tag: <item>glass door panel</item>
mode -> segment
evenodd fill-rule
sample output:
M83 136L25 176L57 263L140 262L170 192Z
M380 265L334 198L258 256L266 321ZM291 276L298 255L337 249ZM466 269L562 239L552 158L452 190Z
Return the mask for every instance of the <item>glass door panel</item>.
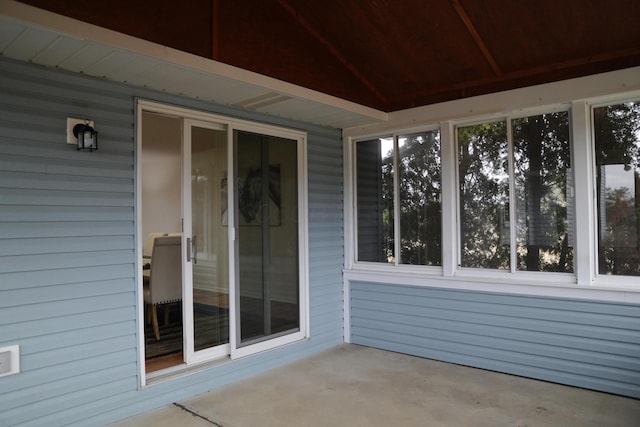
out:
M142 172L140 197L142 231L146 243L156 234L179 242L180 253L176 255L177 266L170 267L171 272L181 271L181 279L172 280L180 292L172 301L168 310L164 310L164 322L159 322L159 339L150 325L145 332L145 358L161 359L171 339L171 361L161 360L152 368L147 361L144 374L161 375L165 370L223 357L238 358L307 338L308 313L306 215L306 137L304 133L248 123L226 120L220 117L142 102L145 107L141 112L142 122L141 159L138 164ZM152 304L146 298L151 281L140 280L140 303ZM144 278L151 262L141 259ZM153 245L145 243L142 251L144 256ZM175 333L170 334L167 325L173 327Z
M139 197L141 242L143 242L141 263L143 310L145 369L146 373L156 372L171 366L180 365L183 361L183 292L181 243L180 243L182 211L181 207L182 189L181 175L182 167L182 118L147 111L143 111L140 116L141 122L141 139L139 157L140 179L140 193Z
M237 242L236 346L241 347L257 343L300 330L300 294L298 220L297 141L283 138L240 131L235 131L236 166L235 170Z
M191 125L190 134L190 148L191 170L190 178L191 196L191 231L185 240L188 247L186 257L191 265L192 299L193 351L196 352L229 343L229 275L227 207L227 135L225 130L201 126Z

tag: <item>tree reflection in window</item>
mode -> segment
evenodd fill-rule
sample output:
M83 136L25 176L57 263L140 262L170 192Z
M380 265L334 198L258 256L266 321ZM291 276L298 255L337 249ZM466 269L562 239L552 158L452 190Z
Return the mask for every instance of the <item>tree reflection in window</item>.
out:
M400 263L404 264L440 266L442 264L441 235L441 173L440 134L437 130L398 137L398 164L400 209Z
M517 226L517 269L527 271L546 271L573 272L573 236L574 214L572 193L573 182L570 160L569 113L564 111L520 118L511 120L514 149L514 166Z
M572 237L573 223L572 178L570 164L569 118L568 112L555 112L507 120L485 123L457 128L460 190L461 267L532 271L573 272L573 248Z
M505 120L458 128L458 142L461 244L461 267L510 269L509 186L509 178L507 129Z
M598 266L600 274L640 276L640 252L639 248L640 212L640 126L640 102L628 102L593 109L594 125L598 221Z

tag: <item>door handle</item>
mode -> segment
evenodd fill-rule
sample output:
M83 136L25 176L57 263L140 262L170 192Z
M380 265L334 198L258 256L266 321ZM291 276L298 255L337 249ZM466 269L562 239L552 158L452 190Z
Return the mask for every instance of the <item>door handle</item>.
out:
M193 234L191 244L192 242L192 260L194 264L197 264L197 235L194 235Z
M187 237L186 240L186 261L188 262L192 261L195 265L197 262L197 236L193 234L192 238Z

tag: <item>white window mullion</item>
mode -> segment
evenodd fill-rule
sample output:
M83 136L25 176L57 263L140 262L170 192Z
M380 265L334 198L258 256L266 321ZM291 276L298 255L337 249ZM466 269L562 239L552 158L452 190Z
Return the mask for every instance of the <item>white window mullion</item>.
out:
M596 208L595 197L595 176L591 132L591 120L590 107L585 100L571 102L571 140L573 157L572 166L574 177L575 201L574 206L581 209L575 209L574 252L574 267L578 284L586 286L590 285L595 277L597 249L595 231L596 217L595 212Z
M510 239L510 270L512 273L517 271L517 203L515 179L514 154L514 148L513 135L511 123L511 119L507 118L506 122L507 130L508 156L509 189L509 217Z
M458 197L459 193L458 189L457 162L455 127L451 121L440 123L441 139L441 198L442 220L442 267L444 276L454 276L459 262L459 243L460 239L458 222L459 220Z
M399 140L398 135L393 135L393 160L394 168L393 166L394 174L393 178L394 192L394 243L395 265L401 265L401 254L400 217L400 182L399 159Z
M344 190L344 197L343 201L344 211L344 225L343 229L344 237L344 258L345 268L352 268L357 257L357 201L355 173L357 169L356 160L356 156L353 154L355 149L355 142L350 138L344 138L343 145L343 164L346 166L343 168Z

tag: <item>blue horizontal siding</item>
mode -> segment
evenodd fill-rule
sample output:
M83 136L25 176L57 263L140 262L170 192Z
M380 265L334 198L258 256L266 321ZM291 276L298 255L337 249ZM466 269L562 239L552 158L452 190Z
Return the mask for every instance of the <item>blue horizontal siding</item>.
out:
M0 106L0 311L0 345L21 344L21 374L4 378L0 387L0 425L28 424L53 412L60 412L72 406L70 395L82 402L82 397L91 387L109 389L105 383L134 386L137 382L134 261L134 239L133 98L123 93L107 96L100 92L90 106L76 98L83 91L91 97L91 90L77 88L70 77L55 82L57 74L14 62L1 61L0 90L3 94ZM91 117L100 125L101 146L100 156L78 152L66 142L66 116Z
M131 365L130 351L116 353L112 352L108 352L95 357L79 360L75 360L70 363L58 363L53 366L49 366L38 369L26 370L21 373L22 381L9 384L3 390L7 397L15 392L22 391L30 391L42 389L48 389L55 385L69 383L80 380L81 381L89 375L106 375L100 371L109 371L121 367L128 370L131 377L132 369ZM95 369L98 365L101 369ZM8 416L4 419L9 420ZM99 380L96 384L100 384Z
M129 263L134 255L133 250L123 250L97 251L94 246L92 251L84 251L74 248L65 253L59 254L43 254L24 256L25 255L13 256L7 256L0 260L0 270L7 272L12 272L61 269L66 268L84 267L89 264L102 265L108 265L125 264Z
M107 325L112 323L123 322L129 320L134 320L135 310L132 305L126 306L122 305L118 307L109 307L105 309L75 313L67 313L64 315L25 321L8 323L2 325L2 341L0 345L6 345L25 340L31 337L52 334L62 333L75 330L81 333L91 334L93 327ZM123 295L127 303L131 304L132 300L131 296ZM10 383L13 381L3 380L3 383ZM91 310L91 307L86 307L85 310ZM136 331L126 331L132 333Z
M131 320L118 321L102 325L94 326L91 330L92 334L88 333L81 328L76 329L72 329L52 335L46 334L25 338L21 343L21 353L24 357L38 354L57 349L87 344L119 337L121 336L121 330L129 328L135 327L135 322ZM24 380L19 386L24 387Z
M57 174L67 174L79 176L86 176L101 177L105 176L115 178L129 178L133 179L133 172L132 165L126 165L112 164L108 170L96 169L89 165L80 157L76 160L69 160L64 157L60 158L55 158L42 153L45 149L39 150L32 150L32 155L26 154L9 154L6 148L6 138L0 138L0 168L5 171ZM68 156L68 152L64 155Z
M134 302L133 291L129 294L125 294L99 295L82 298L72 298L71 296L65 300L37 303L29 303L21 305L16 305L12 307L5 307L0 313L0 323L8 324L37 321L41 319L48 319L58 317L63 317L81 314L91 311L104 311L122 307L123 299L128 299L130 304Z
M67 300L71 294L77 299L93 296L102 296L127 292L131 291L131 285L125 281L118 280L106 281L100 281L77 283L53 286L41 287L35 293L32 288L9 290L4 291L3 296L6 298L0 302L0 308L9 306L14 301L29 301L29 305L46 302L61 301Z
M131 193L132 180L124 178L98 177L92 177L84 176L80 180L78 175L62 174L48 174L49 179L43 182L41 173L12 172L0 172L0 179L5 187L17 189L58 190L62 188L67 191L87 191L99 193L103 192L112 193Z
M75 206L40 206L40 208L26 211L23 206L13 206L5 205L3 208L4 219L8 222L71 222L79 222L86 221L89 217L94 221L99 221L103 222L110 221L130 221L133 214L133 207Z
M133 264L126 264L126 265L81 267L72 269L40 270L35 270L12 273L2 273L3 282L2 287L3 290L39 288L64 284L83 283L108 280L117 280L128 279L126 282L129 287L133 286L134 282L134 268Z
M351 304L351 342L419 356L635 397L640 397L640 306L630 304L523 296L363 282L352 282L350 286Z
M174 96L0 58L0 253L0 346L20 344L22 373L0 378L0 426L102 425L242 379L343 342L342 281L343 239L342 184L342 144L340 131ZM135 98L151 99L174 105L307 131L308 153L309 258L311 339L140 389L139 384L135 246ZM100 133L100 148L96 153L80 152L66 142L66 117L90 117Z

